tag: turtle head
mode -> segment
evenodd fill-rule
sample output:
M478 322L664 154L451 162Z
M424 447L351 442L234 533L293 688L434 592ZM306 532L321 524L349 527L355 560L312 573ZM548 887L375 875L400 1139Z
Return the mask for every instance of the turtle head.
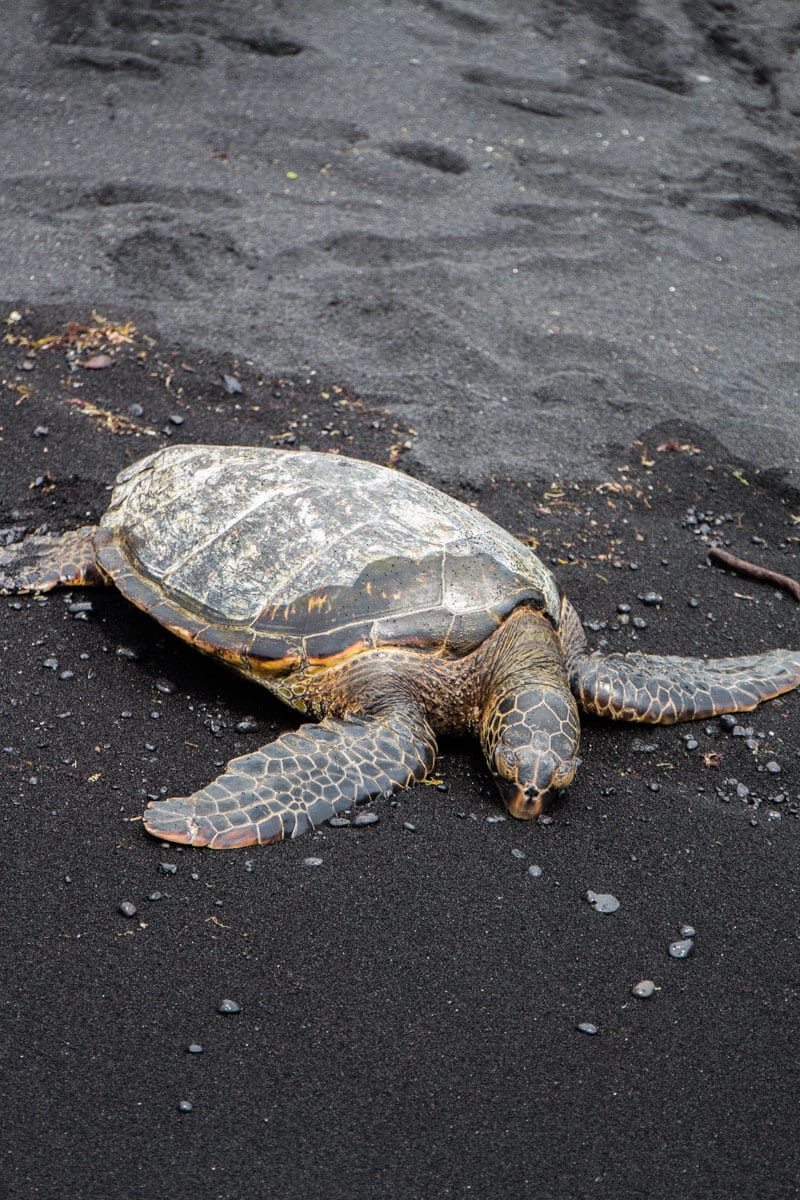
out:
M507 809L515 818L530 819L543 814L553 793L565 788L572 782L578 766L579 722L576 705L566 685L562 687L542 686L527 687L522 693L503 699L484 720L483 742L486 758Z

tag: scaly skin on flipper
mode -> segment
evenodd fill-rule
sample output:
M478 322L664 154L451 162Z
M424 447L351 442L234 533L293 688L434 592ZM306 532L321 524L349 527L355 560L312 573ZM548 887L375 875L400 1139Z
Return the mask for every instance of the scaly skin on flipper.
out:
M19 593L44 592L59 586L90 586L106 583L96 564L93 541L96 527L86 526L60 534L31 535L20 541L0 548L0 593Z
M318 725L305 725L250 754L232 760L223 774L193 795L149 803L143 822L151 834L172 841L221 850L294 838L359 803L426 778L436 758L436 739L423 714L407 706L385 711L379 719L327 718Z
M800 653L779 649L752 656L708 660L634 653L605 655L588 651L579 620L572 607L565 598L562 602L560 629L567 659L571 690L585 712L612 719L664 724L700 719L753 709L762 702L791 690L800 684Z

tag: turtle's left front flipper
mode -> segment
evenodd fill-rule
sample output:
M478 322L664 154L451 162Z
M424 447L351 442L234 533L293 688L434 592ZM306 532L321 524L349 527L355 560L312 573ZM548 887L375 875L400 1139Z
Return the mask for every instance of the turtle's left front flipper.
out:
M775 697L800 685L800 655L782 649L750 657L705 660L634 653L603 656L596 653L578 657L570 673L570 688L584 711L615 719L665 724L712 717L727 713L751 710L763 701Z
M307 724L255 752L230 761L225 772L206 787L189 796L149 803L143 821L150 834L168 840L220 850L273 842L303 834L356 804L426 778L434 763L437 749L434 735L423 713L399 708L372 719L328 717L317 725Z
M748 657L703 660L670 656L658 656L635 653L604 655L588 651L579 620L568 601L563 601L560 632L567 662L571 690L584 711L613 719L665 724L712 717L727 713L751 710L764 701L800 686L800 653L780 649Z

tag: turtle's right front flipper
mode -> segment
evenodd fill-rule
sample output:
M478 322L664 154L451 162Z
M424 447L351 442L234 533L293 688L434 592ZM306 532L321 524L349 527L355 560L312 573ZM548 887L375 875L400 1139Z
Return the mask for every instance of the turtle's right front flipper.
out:
M18 542L0 548L0 594L15 593L45 592L59 586L89 586L106 582L96 564L94 552L95 526L85 526L59 534L31 535Z
M223 774L204 788L189 796L149 803L144 816L144 825L152 835L171 841L221 849L273 842L299 835L359 803L426 778L433 766L437 750L434 734L423 715L415 711L395 710L369 720L356 717L327 718L318 725L307 724L255 752L231 761Z

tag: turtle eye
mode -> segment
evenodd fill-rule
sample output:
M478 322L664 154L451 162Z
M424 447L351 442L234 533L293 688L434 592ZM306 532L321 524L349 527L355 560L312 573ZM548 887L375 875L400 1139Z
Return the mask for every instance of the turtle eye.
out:
M518 764L515 754L507 747L503 744L499 743L494 752L494 761L495 767L499 775L505 780L516 782L518 777Z
M563 761L557 768L553 775L552 782L552 786L558 788L562 788L571 783L574 776L581 761L579 758L574 758Z

